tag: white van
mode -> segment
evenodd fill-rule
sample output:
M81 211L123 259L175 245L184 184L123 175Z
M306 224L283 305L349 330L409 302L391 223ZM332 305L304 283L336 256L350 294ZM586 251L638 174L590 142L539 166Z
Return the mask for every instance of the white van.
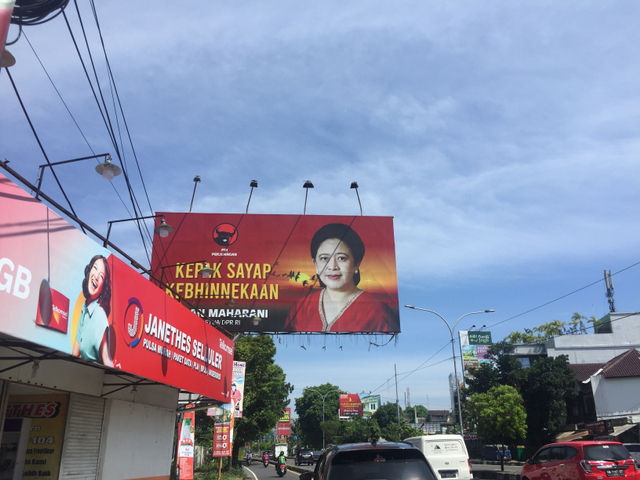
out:
M403 441L410 443L420 449L434 470L439 480L455 479L458 480L471 480L473 477L468 452L464 441L462 435L442 434L440 435L430 435L408 438Z

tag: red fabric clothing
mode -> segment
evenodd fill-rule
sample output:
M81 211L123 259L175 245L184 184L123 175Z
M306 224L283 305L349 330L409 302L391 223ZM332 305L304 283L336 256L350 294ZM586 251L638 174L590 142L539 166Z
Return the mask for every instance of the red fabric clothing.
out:
M325 331L338 332L399 332L399 321L398 317L387 304L376 299L375 296L363 291L347 308L330 328ZM320 312L320 303L323 290L319 290L299 300L291 307L285 323L284 331L307 332L323 332L323 324Z

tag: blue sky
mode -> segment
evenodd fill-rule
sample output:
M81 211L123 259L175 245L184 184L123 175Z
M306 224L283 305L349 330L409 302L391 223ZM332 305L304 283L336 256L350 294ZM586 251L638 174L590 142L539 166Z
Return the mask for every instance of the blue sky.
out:
M350 183L358 180L364 215L394 216L400 302L437 311L452 323L467 312L492 308L497 312L462 319L460 329L486 324L494 339L556 319L568 321L574 312L599 318L608 311L602 271L613 271L617 311L640 310L640 267L638 261L640 175L640 74L638 2L487 2L295 1L243 2L193 1L179 9L175 2L114 1L96 5L107 53L153 211L188 211L196 173L201 176L193 212L244 212L252 178L258 181L249 212L302 214L305 178L316 186L308 195L307 214L359 214L359 207ZM303 387L330 382L347 391L380 393L384 400L395 401L395 385L389 382L397 365L400 399L409 387L412 403L440 409L448 408L447 376L452 370L448 331L442 320L428 313L401 309L402 334L385 347L371 346L369 340L384 344L387 338L279 336L277 360L300 396ZM114 151L62 16L43 25L26 28L18 42L8 48L18 61L10 71L51 162ZM107 221L129 217L129 200L120 177L113 182L117 191L80 163L55 169L80 218L106 234ZM32 182L44 159L26 121L5 71L0 74L0 156ZM132 222L113 226L112 241L145 264L146 256ZM103 90L111 95L91 10L82 5L81 12ZM66 12L78 41L82 36L73 2ZM124 160L135 170L131 146L122 130ZM59 191L48 172L42 188L59 200ZM35 55L34 49L81 130L75 125ZM138 176L132 180L137 197L150 213ZM591 284L588 288L544 306L551 301Z

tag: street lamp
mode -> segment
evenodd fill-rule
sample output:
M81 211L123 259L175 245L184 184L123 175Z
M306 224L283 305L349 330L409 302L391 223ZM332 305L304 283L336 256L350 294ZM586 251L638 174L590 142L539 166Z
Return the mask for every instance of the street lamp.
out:
M325 418L325 398L331 393L340 392L340 390L336 389L334 389L330 390L323 395L320 391L315 389L306 388L303 390L307 390L313 392L314 392L320 395L322 399L322 413L323 417L322 421L324 424ZM325 439L324 428L322 428L323 446L323 451L325 447Z
M452 327L450 325L444 317L435 311L409 305L405 305L406 308L423 311L435 314L443 320L449 329L451 338L452 356L454 371L455 382L458 382L457 375L457 366L454 343L454 332L457 325L464 317L475 314L490 313L495 312L494 308L481 311L470 312L463 315L458 319ZM460 434L464 434L463 428L462 413L460 395L460 385L458 384L457 387L457 395L459 414Z
M131 221L135 221L145 219L156 218L161 217L161 223L154 229L154 233L158 234L160 237L165 238L172 232L176 229L170 225L166 223L164 215L157 214L153 215L139 217L116 220L112 221L108 221L108 227L107 234L104 241L103 245L106 249L109 243L109 238L113 222L114 223L124 222Z

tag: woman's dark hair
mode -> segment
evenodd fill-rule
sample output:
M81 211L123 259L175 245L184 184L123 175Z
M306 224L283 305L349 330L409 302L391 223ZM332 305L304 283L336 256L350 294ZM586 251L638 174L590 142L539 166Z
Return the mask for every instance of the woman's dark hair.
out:
M325 240L332 239L337 239L348 246L352 253L355 264L359 265L364 257L365 251L365 246L359 235L348 225L337 223L328 224L320 228L314 235L311 241L310 247L311 257L315 260L319 247ZM357 287L360 281L360 274L359 269L353 278L354 283ZM320 285L324 288L325 286L322 281L318 278Z
M110 283L110 269L106 258L101 255L95 255L84 269L84 278L82 284L82 288L85 299L88 299L90 295L88 289L89 276L92 268L96 261L102 258L105 269L105 275L101 292L97 299L98 303L103 309L108 317L110 313L111 288Z

